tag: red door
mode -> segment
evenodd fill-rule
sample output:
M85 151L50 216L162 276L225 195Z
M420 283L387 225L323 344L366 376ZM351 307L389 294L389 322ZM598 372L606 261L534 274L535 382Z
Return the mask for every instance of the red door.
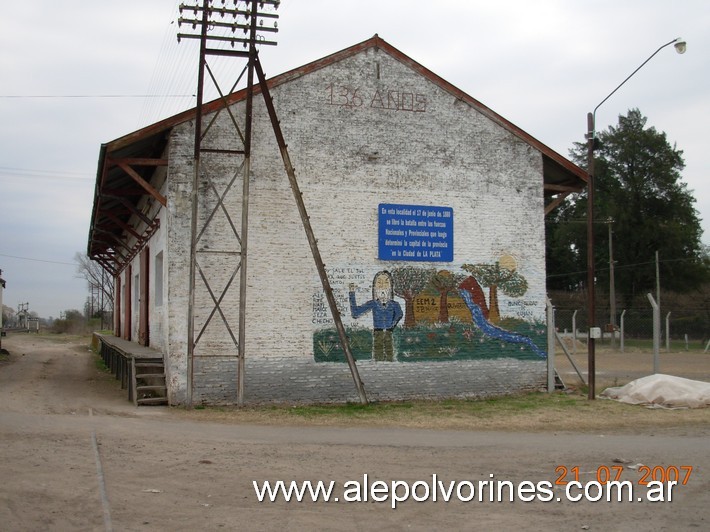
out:
M124 309L124 317L123 338L130 341L131 340L132 326L132 320L131 311L132 305L131 296L132 274L132 269L130 264L125 267L124 299L123 303Z
M115 277L115 301L113 318L114 320L114 336L121 337L121 279L120 275Z
M140 260L140 271L139 280L140 284L139 297L139 303L138 340L141 345L149 346L149 322L148 318L149 302L149 248L146 246L141 253Z

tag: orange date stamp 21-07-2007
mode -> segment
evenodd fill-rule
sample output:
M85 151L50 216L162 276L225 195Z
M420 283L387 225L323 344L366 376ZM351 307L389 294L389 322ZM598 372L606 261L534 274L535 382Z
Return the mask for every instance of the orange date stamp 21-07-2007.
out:
M566 485L569 481L580 482L580 475L597 475L593 479L602 484L609 482L618 482L626 479L622 478L625 470L633 470L639 474L635 481L639 485L647 486L650 481L666 483L674 481L678 485L686 485L690 479L694 466L684 465L650 466L640 464L631 467L622 465L600 465L594 470L582 472L579 466L558 465L555 469L556 476L555 485Z

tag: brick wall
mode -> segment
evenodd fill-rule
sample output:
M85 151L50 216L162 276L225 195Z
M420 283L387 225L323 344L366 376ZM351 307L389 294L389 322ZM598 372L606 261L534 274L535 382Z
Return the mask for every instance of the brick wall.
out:
M526 391L538 391L546 386L545 361L523 363L510 359L493 361L472 360L463 362L397 363L358 362L358 372L365 385L365 391L370 401L404 400L422 399L486 397ZM267 403L283 403L287 404L357 402L359 398L347 365L335 363L317 363L307 357L296 358L255 357L247 359L246 368L245 402L254 404ZM236 395L236 360L227 357L196 358L195 373L196 386L193 397L195 404L234 404Z

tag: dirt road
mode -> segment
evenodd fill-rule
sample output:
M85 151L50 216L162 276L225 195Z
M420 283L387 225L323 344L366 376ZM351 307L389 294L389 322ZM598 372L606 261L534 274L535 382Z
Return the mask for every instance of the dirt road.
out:
M445 431L394 428L261 426L197 421L166 407L133 407L113 377L98 370L84 340L64 342L23 335L4 338L3 345L12 355L0 363L0 530L272 530L295 529L344 530L520 529L531 530L663 530L708 529L710 525L710 426L698 424L670 429L578 434L556 433L553 421L549 433ZM372 502L379 492L368 491L369 502L345 502L348 480L372 487L374 481L407 481L411 487L419 480L416 495L422 499L435 474L445 489L455 480L451 502L443 502L445 490L439 491L437 501L402 501L392 510L392 500ZM567 501L563 485L554 485L557 478L586 482L617 471L635 487L633 502ZM334 481L337 501L259 502L252 483L267 481ZM471 495L466 480L478 490L480 481L510 481L517 488L522 481L550 482L550 498L541 490L542 500L521 501L530 494L516 492L516 502L489 502L484 483L485 500L459 501ZM694 467L686 484L674 487L671 502L638 502L637 497L647 492L639 485L644 469L637 464L671 473L687 465Z

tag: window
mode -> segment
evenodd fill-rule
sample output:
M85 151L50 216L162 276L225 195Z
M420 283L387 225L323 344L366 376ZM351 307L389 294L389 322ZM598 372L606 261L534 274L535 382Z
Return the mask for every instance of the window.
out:
M162 306L163 302L163 253L162 251L156 255L154 263L155 273L154 271L155 287L155 306Z
M140 293L139 274L134 275L133 296L134 296L133 301L133 308L134 312L137 310L140 299Z

